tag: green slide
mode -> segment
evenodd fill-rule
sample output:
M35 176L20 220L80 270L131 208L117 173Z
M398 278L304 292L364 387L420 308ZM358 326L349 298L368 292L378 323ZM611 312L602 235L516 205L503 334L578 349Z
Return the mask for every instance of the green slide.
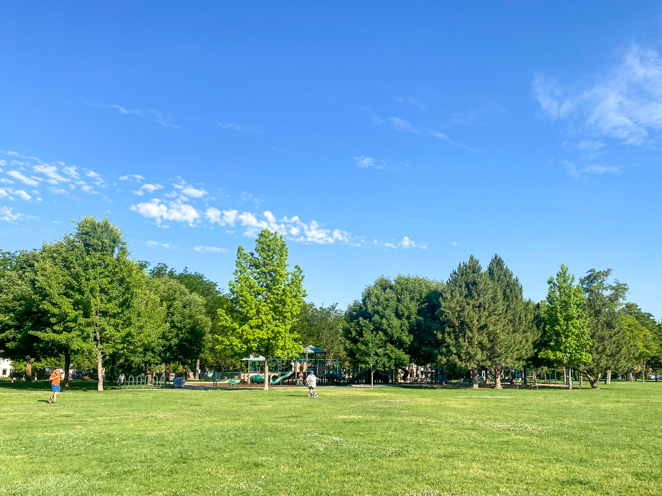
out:
M273 380L272 380L271 384L273 385L281 383L282 381L292 376L294 373L295 372L291 371L278 377L277 379Z

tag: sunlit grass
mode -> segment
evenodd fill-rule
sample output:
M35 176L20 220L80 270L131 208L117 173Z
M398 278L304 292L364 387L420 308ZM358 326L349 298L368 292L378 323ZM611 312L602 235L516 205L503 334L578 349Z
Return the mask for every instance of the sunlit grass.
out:
M616 383L598 390L583 389L495 390L488 389L320 388L320 399L307 399L305 389L287 388L269 390L128 390L103 392L81 389L64 391L57 406L46 403L48 391L1 383L0 392L0 495L205 495L209 494L506 495L662 495L662 383Z

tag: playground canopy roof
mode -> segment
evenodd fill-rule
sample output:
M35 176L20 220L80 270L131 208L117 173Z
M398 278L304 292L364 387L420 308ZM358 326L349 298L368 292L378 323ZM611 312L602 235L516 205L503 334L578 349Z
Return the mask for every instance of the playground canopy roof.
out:
M242 360L240 361L265 361L265 359L263 356L254 354L251 354L250 357L240 359Z
M319 354L323 354L326 353L325 351L315 346L311 345L308 346L304 348L304 350L305 353Z

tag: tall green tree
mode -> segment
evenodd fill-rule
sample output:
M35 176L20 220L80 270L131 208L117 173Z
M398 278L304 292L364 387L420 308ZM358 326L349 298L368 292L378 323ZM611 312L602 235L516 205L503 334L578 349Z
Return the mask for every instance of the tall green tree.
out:
M168 277L174 279L187 288L190 292L201 296L204 300L206 313L211 323L210 330L205 336L202 350L200 356L196 361L196 378L199 378L200 363L213 366L226 366L233 361L218 351L218 309L229 306L229 297L223 293L217 284L198 272L189 272L186 267L181 273L161 263L150 270L150 276L161 278Z
M144 287L144 274L140 267L128 258L128 251L120 230L105 218L99 222L93 217L86 217L78 223L74 232L45 250L52 254L40 276L40 287L43 292L43 306L48 309L51 321L51 328L40 336L44 341L57 343L64 334L70 343L74 342L87 352L93 353L97 364L98 390L103 391L104 359L111 355L133 323L134 307L140 300L139 296Z
M148 287L151 292L157 295L163 306L166 326L160 336L161 343L159 348L160 362L167 364L178 363L189 366L199 357L205 344L205 340L211 326L211 322L205 310L205 301L200 295L192 293L182 284L175 279L167 278L148 277Z
M32 363L36 360L50 357L53 352L36 334L48 328L49 320L48 316L41 307L38 295L37 280L37 271L42 255L36 250L16 253L3 252L2 270L0 272L0 356L10 359L19 363L25 363L27 380L32 380Z
M327 358L338 359L341 364L346 364L347 360L346 347L346 340L343 332L344 322L344 312L339 309L336 303L325 308L322 304L318 307L313 303L305 303L293 326L293 330L299 334L301 342L305 345L313 345L317 346L325 351Z
M501 376L506 365L513 368L524 364L533 354L533 343L536 336L536 328L533 322L533 307L524 298L521 284L499 256L495 254L487 268L487 276L494 288L492 308L487 332L488 346L486 352L486 363L494 369L495 389L501 389Z
M229 284L231 306L218 310L221 333L219 341L221 347L236 356L251 353L259 354L265 357L265 373L264 390L269 388L269 378L268 359L276 357L287 358L294 358L302 352L303 348L292 328L294 321L302 309L305 292L302 286L303 272L298 265L292 271L288 270L288 249L282 236L265 229L257 236L255 251L247 253L242 246L238 247L234 279Z
M399 275L394 280L384 277L378 278L373 285L363 290L362 299L351 304L346 313L346 323L345 334L348 344L347 352L352 362L365 365L368 357L372 365L386 369L407 365L410 360L409 350L415 331L426 322L420 312L424 308L426 298L433 286L432 282L425 278Z
M622 306L628 289L627 285L617 281L613 284L608 284L608 279L611 273L611 269L599 271L592 269L579 281L584 293L585 300L584 309L587 319L587 325L592 344L589 350L592 362L583 364L582 372L586 375L592 388L596 388L601 374L618 367L629 354L632 344L619 319L619 310Z
M440 327L441 353L447 362L470 371L472 379L472 387L478 389L479 368L487 364L489 359L488 354L490 344L488 331L495 314L502 311L496 303L494 286L482 269L477 259L472 255L467 262L462 262L451 274L450 278L441 291L439 315Z
M549 341L546 348L539 353L540 357L548 359L566 368L584 368L591 363L591 356L589 351L592 343L588 330L584 308L585 303L582 287L575 283L575 276L570 274L564 264L561 268L556 277L551 277L548 281L548 291L546 311L546 328ZM569 389L572 389L572 374L569 374Z
M659 327L653 315L642 310L637 304L629 302L624 305L620 312L621 317L620 322L634 346L633 362L630 366L630 370L641 370L642 374L642 381L646 380L647 362L653 358L660 355L662 346L659 331Z

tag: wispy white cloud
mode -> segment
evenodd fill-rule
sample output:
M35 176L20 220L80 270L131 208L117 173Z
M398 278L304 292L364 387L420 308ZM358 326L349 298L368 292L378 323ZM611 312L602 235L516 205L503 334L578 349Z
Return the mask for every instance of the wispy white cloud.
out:
M220 123L216 124L223 130L228 130L238 132L260 133L262 132L258 129L241 124L229 122L225 123Z
M594 164L584 167L579 167L572 161L565 160L561 162L569 175L577 179L587 174L603 175L604 174L619 174L623 173L623 169L621 167L613 166L606 166L598 164Z
M446 134L442 132L430 129L427 129L430 135L447 143L450 145L464 149L478 154L478 150L475 149L457 142L452 139Z
M418 243L406 236L404 236L401 241L397 242L395 241L384 243L384 247L392 249L402 248L403 249L412 249L416 248L424 250L428 248L426 243Z
M409 96L410 97L404 97L396 96L392 98L395 102L402 105L407 104L412 106L422 111L426 112L428 111L428 107L425 102L418 98Z
M119 177L119 180L122 181L141 182L145 179L142 175L137 174L128 174L130 175L126 175Z
M102 186L104 185L104 181L99 174L93 171L89 170L86 172L86 176L90 178L94 181L97 186Z
M227 251L226 249L218 248L220 247L206 246L197 246L193 249L198 252L217 253L226 253Z
M155 241L150 240L146 242L146 245L153 248L161 248L166 249L168 250L172 248L172 245L168 243L163 243Z
M652 48L645 48L633 42L624 52L618 63L601 75L594 76L590 84L575 83L561 84L554 79L543 74L536 74L532 83L534 95L544 114L552 120L562 120L568 123L568 134L580 137L580 143L588 137L594 141L596 137L608 138L629 146L639 146L653 142L662 129L662 58L657 50Z
M249 212L240 212L236 210L226 210L222 211L212 207L206 210L205 216L209 223L230 227L242 227L246 236L255 236L260 230L265 229L281 234L288 239L298 242L321 244L333 244L337 243L348 244L360 244L359 240L346 231L338 229L328 229L316 221L304 222L297 216L291 217L286 216L278 219L269 211L265 211L260 214Z
M386 166L385 162L381 160L377 160L371 157L367 156L361 156L357 157L354 157L357 166L363 168L371 168L379 170L383 170Z
M26 201L30 201L32 197L27 193L23 190L16 190L15 192L14 190L14 195Z
M34 172L42 174L48 177L47 182L51 184L56 184L68 182L71 180L62 176L59 172L57 166L51 165L39 164L32 167Z
M138 190L134 191L135 194L141 196L147 193L151 194L158 190L162 189L163 187L162 185L158 184L152 184L146 183L141 186Z
M400 132L404 132L417 133L419 130L408 121L404 119L396 117L388 117L387 121L391 127L395 130Z
M184 195L188 197L195 198L200 198L206 195L208 193L203 189L197 189L190 186L186 186L188 187L183 188L181 192Z
M133 115L145 118L150 118L155 122L164 127L175 129L181 129L181 126L174 124L170 118L165 116L158 111L153 109L129 109L116 104L105 105L108 108L116 110L122 114L127 115Z
M0 208L0 221L13 222L24 219L34 219L35 217L27 215L22 214L17 212L15 214L13 208L2 206Z
M28 185L35 187L39 185L38 178L31 177L27 177L18 170L11 170L6 173L12 177L16 180Z
M183 195L183 199L194 198L201 198L207 195L207 191L201 188L196 188L188 184L179 177L179 182L172 185L178 191L180 195Z
M135 205L130 206L131 210L137 212L144 217L154 219L158 226L164 221L183 222L193 226L201 214L191 205L185 204L178 200L174 201L165 202L157 198Z

